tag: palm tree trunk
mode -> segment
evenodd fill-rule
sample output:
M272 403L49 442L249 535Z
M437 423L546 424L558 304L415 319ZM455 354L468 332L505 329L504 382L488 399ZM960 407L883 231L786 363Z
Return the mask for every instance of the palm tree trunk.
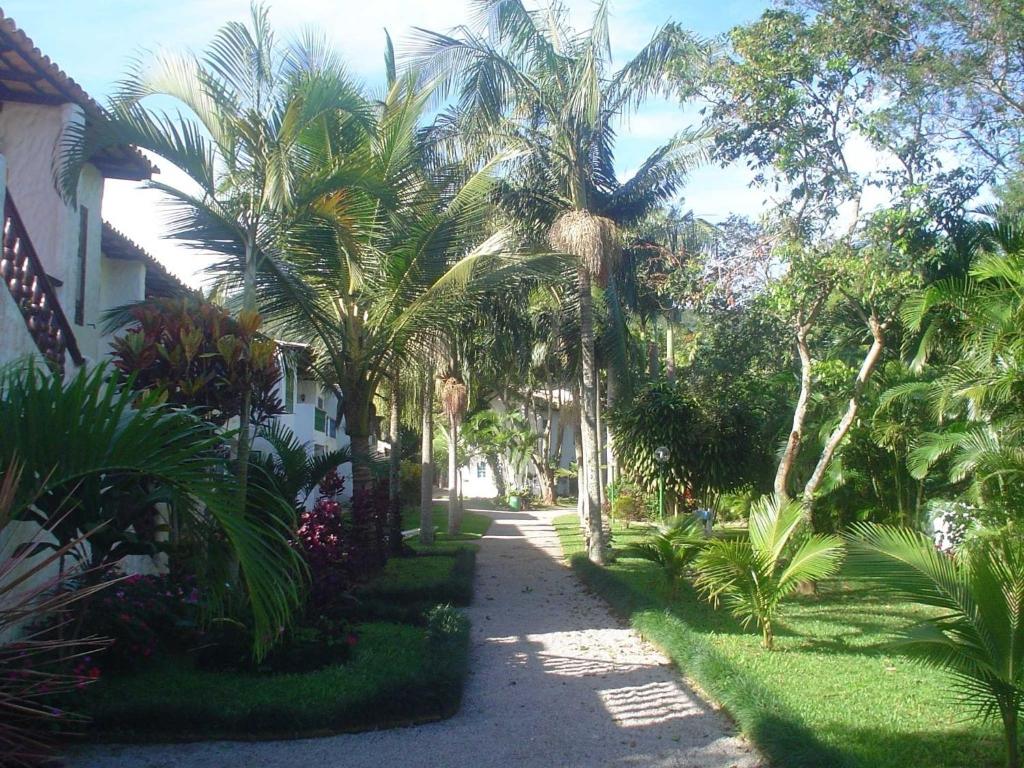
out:
M247 500L247 491L251 445L250 423L251 419L252 401L251 387L246 376L246 387L243 393L239 421L239 428L237 440L237 458L238 504L241 511L245 511ZM245 267L243 285L243 309L249 312L255 312L257 308L255 279L254 232L245 244Z
M577 512L580 526L585 529L586 525L585 461L585 457L582 446L582 414L578 411L573 433L575 454L577 466Z
M674 331L671 318L668 318L666 324L666 375L668 382L674 384L676 381L676 370L674 352Z
M1021 768L1021 763L1019 747L1019 728L1018 715L1016 707L1003 707L1002 716L1004 727L1004 734L1006 749L1006 762L1007 768Z
M459 425L457 419L454 415L450 415L449 420L448 472L449 478L449 499L448 532L450 536L458 533L461 524L458 491L458 462L457 458L458 432Z
M614 436L610 426L606 424L606 438L605 442L607 453L608 481L610 485L618 481L618 467L614 444ZM609 365L607 373L607 382L606 391L607 407L609 411L614 407L618 394L619 385L618 378L618 373L614 365Z
M391 450L389 468L389 511L388 515L389 529L389 549L392 554L401 554L403 548L402 523L401 476L400 425L400 415L401 401L400 378L397 368L393 376L390 409L390 436Z
M433 544L434 539L433 512L433 415L434 381L432 372L427 370L423 398L421 453L420 521L420 543L427 545Z
M587 535L588 558L595 564L604 564L601 510L599 496L599 470L596 434L595 346L591 286L591 275L582 263L578 269L578 279L580 310L580 328L582 352L581 431L582 448L585 460L584 477L584 488L580 492L586 495Z

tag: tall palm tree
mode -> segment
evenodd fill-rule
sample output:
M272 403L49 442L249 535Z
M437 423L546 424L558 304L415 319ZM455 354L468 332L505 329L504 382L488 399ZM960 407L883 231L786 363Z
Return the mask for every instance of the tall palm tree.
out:
M567 8L555 1L542 11L529 11L521 0L475 0L475 23L448 34L419 30L420 48L413 60L427 78L439 80L444 97L457 88L457 104L451 119L460 125L464 144L487 153L496 145L509 143L530 151L517 165L504 201L522 220L536 224L555 248L576 257L582 363L582 437L587 471L583 491L589 500L588 555L596 562L603 561L596 425L596 384L592 292L593 280L603 280L619 253L618 226L627 219L636 220L675 191L695 157L693 134L679 135L654 153L627 183L615 179L613 146L617 121L650 95L666 88L665 70L700 57L700 44L674 24L661 29L634 59L612 72L607 1L598 2L591 28L583 33L569 27Z
M168 196L176 206L170 235L203 250L229 255L240 260L241 312L258 313L257 273L267 248L273 243L277 222L294 204L296 174L305 160L303 146L310 132L340 123L359 125L368 121L368 103L322 40L311 34L287 47L278 43L269 24L267 7L253 4L249 25L232 21L219 30L203 55L164 53L142 59L121 82L108 108L110 121L70 126L62 140L58 183L64 194L73 199L82 167L97 150L105 146L131 144L151 152L186 174L190 185L178 187L155 180L148 184ZM250 447L250 394L246 391L240 417L237 448L240 503L245 504ZM173 100L179 110L174 112L149 106L149 96Z
M507 231L486 234L494 171L501 157L470 174L462 165L436 161L429 132L421 128L431 96L410 76L393 80L382 100L374 106L368 127L353 138L350 125L342 119L305 138L303 172L294 179L296 206L277 223L275 247L266 249L256 273L256 292L269 324L284 336L312 345L321 375L344 392L344 415L353 453L353 491L360 492L369 485L370 406L380 384L402 363L432 357L432 348L487 291L523 276L527 261ZM238 258L229 258L214 268L235 276L245 267Z

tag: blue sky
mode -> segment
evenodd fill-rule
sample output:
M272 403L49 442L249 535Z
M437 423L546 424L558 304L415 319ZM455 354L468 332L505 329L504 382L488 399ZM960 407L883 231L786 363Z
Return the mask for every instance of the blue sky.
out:
M201 50L224 21L246 19L250 0L7 0L3 8L34 41L39 48L101 102L132 58L147 49L160 48ZM387 27L400 51L412 25L444 31L467 19L467 0L270 0L271 18L278 33L286 38L310 25L322 30L343 54L352 70L372 89L383 79L383 30ZM719 35L733 26L756 18L769 4L760 0L693 0L686 2L663 0L612 0L611 34L615 58L626 59L640 47L660 25L670 18L707 37ZM149 250L176 273L195 283L195 272L201 267L196 256L162 239L162 215L157 194L124 182L109 183L103 212L108 219ZM749 176L742 168L706 168L692 175L685 192L686 206L716 221L731 212L755 214L761 209L764 193L748 188ZM649 104L621 128L616 157L620 173L628 175L650 151L696 119L695 110L660 101ZM591 0L567 0L576 23L586 25L593 7ZM168 169L163 179L174 184L176 175Z

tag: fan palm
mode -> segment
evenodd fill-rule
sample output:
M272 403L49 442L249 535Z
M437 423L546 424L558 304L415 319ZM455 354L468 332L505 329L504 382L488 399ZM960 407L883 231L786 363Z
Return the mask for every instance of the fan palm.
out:
M757 501L751 509L747 539L711 541L696 561L698 576L695 583L708 599L715 601L722 599L744 626L755 624L761 629L764 648L771 650L774 644L775 619L782 601L794 592L801 583L812 582L834 574L840 565L843 552L842 540L838 536L806 533L802 507L799 502L769 496Z
M704 155L698 135L682 133L650 156L630 180L622 184L615 178L613 146L617 121L649 96L665 88L664 73L671 64L682 69L701 58L702 46L674 24L662 28L634 59L612 72L607 1L598 2L591 29L580 33L569 26L566 6L554 1L543 11L529 11L521 0L475 0L476 18L473 27L460 27L449 35L419 30L420 48L413 60L428 78L440 78L442 96L457 88L458 96L452 122L458 125L463 145L486 153L508 142L529 150L501 193L505 210L549 240L555 248L578 258L577 281L582 359L582 392L581 427L586 470L584 489L589 502L588 553L593 561L602 561L596 421L595 341L591 292L594 278L603 279L620 251L617 226L637 220L676 191L687 169Z
M1000 716L1004 727L1007 766L1019 768L1019 718L1024 702L1024 551L1018 539L990 540L982 547L963 549L952 558L938 551L929 537L914 530L866 523L855 526L847 538L851 564L857 573L877 581L879 587L899 597L937 610L934 616L905 631L896 642L896 648L930 667L952 673L960 700L985 717Z
M162 53L140 63L122 80L108 108L110 120L71 125L63 138L58 183L66 197L74 198L81 170L96 151L106 146L131 144L151 152L186 174L190 186L178 187L152 180L149 186L166 194L175 206L170 234L201 250L232 255L241 260L241 307L249 314L259 310L255 276L278 221L294 204L296 167L304 162L303 138L328 124L359 125L366 117L369 105L321 40L311 34L293 45L281 47L270 28L267 7L253 4L250 26L233 21L219 30L202 57ZM251 443L249 393L245 392L237 447L240 496L244 505ZM184 110L173 113L147 107L143 101L154 96L171 99Z
M257 653L269 648L299 600L301 564L288 542L289 522L293 515L290 505L274 495L259 492L260 515L241 512L235 496L223 494L225 464L217 455L223 439L198 417L165 405L159 393L136 393L129 387L121 388L116 376L102 366L90 371L83 369L67 382L33 367L10 367L0 373L0 466L19 461L23 471L9 511L13 518L32 521L48 529L60 546L114 518L130 496L140 488L160 489L182 519L201 514L197 501L225 535L238 560L247 590L256 627ZM95 561L98 538L106 537L106 528L91 542ZM65 503L72 494L76 504L69 513Z
M708 541L702 534L702 526L692 519L685 518L672 525L662 528L655 534L646 540L629 547L623 552L624 556L642 559L655 563L660 568L674 600L677 593L679 585Z

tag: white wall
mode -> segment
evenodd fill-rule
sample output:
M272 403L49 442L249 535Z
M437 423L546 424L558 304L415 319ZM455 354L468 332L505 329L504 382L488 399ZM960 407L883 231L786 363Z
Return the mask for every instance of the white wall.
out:
M97 169L91 165L84 168L78 187L78 204L89 209L86 257L85 317L82 327L73 323L80 267L78 258L80 223L79 209L64 202L54 185L54 167L61 135L66 125L82 120L81 109L75 105L49 106L4 102L0 114L0 152L6 159L5 187L14 200L38 256L47 274L64 284L56 290L84 357L95 362L105 351L106 345L97 327L102 312L101 213L104 179ZM0 359L10 351L0 346Z

